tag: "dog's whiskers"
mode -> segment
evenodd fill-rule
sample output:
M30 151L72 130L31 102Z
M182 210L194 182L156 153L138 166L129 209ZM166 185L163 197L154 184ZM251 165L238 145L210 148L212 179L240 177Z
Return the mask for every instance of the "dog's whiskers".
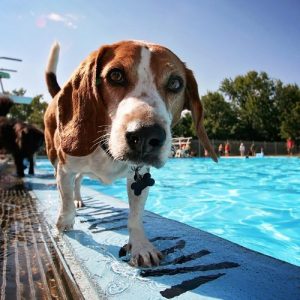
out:
M91 149L97 147L99 145L104 145L108 143L108 141L98 141L94 143L91 147Z
M102 135L98 137L94 140L93 141L93 142L98 141L103 138L108 138L110 135L110 133L108 133L103 135Z
M113 159L113 161L122 161L126 162L129 160L124 160L122 155L117 156L119 155L112 157Z
M108 131L103 129L96 132L98 133L102 133L103 131L103 133ZM109 134L111 133L107 133L105 134Z
M102 126L97 126L97 128L99 128L100 130L100 127L103 131L106 130L107 130L113 126L109 125L100 125Z
M101 145L108 144L110 136L110 133L109 133L102 135L96 138L93 142L93 145L92 143L91 149L99 145Z

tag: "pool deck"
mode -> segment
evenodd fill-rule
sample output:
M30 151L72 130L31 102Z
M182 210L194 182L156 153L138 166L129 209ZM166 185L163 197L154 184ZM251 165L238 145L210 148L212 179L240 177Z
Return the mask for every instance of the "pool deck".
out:
M58 193L53 175L40 173L33 177L27 177L25 181L27 186L31 191L31 195L38 201L38 209L43 213L44 218L82 293L86 299L183 299L300 299L300 267L260 254L205 232L175 221L167 219L150 212L146 212L144 218L144 224L147 236L164 255L164 259L159 267L140 269L134 268L128 265L128 257L124 256L121 249L127 242L128 238L127 224L128 204L85 187L82 190L86 207L78 209L74 230L61 235L57 234L54 226L57 214L58 204Z

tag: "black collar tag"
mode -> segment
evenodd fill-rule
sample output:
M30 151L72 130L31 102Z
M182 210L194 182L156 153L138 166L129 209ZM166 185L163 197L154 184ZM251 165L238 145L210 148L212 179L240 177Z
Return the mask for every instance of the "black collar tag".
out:
M139 175L139 168L136 168L134 177L135 183L134 181L131 185L131 188L134 192L135 196L139 196L145 188L149 186L153 186L155 183L155 181L152 177L151 179L151 175L149 172L144 174L143 177L140 173Z

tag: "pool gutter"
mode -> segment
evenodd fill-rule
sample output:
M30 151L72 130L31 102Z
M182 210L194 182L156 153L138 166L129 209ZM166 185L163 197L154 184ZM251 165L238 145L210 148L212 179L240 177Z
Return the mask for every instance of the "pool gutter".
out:
M105 298L103 293L101 292L101 288L94 286L91 282L89 277L87 276L88 272L84 269L84 265L80 264L76 259L76 255L73 254L72 247L68 242L68 238L64 235L59 235L56 230L53 226L53 224L49 223L47 216L44 212L44 207L42 201L36 197L36 195L32 189L32 185L27 181L26 185L29 190L30 197L37 201L40 212L44 217L42 226L45 233L49 238L51 242L51 254L55 260L56 266L60 271L64 280L64 285L68 288L69 292L72 296L72 299L91 299L96 300Z

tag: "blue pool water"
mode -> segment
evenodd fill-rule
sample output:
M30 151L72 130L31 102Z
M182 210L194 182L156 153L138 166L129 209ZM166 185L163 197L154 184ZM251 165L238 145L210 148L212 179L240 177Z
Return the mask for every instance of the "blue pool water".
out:
M209 232L246 247L277 258L300 266L300 159L296 158L221 158L217 164L208 159L193 158L191 159L170 159L164 168L159 170L153 169L151 172L157 183L151 188L148 200L146 205L146 209L161 215ZM96 190L123 200L127 202L126 185L125 180L117 180L114 185L108 186L102 185L97 181L85 178L83 183ZM40 161L37 165L45 169L50 167L48 163Z

